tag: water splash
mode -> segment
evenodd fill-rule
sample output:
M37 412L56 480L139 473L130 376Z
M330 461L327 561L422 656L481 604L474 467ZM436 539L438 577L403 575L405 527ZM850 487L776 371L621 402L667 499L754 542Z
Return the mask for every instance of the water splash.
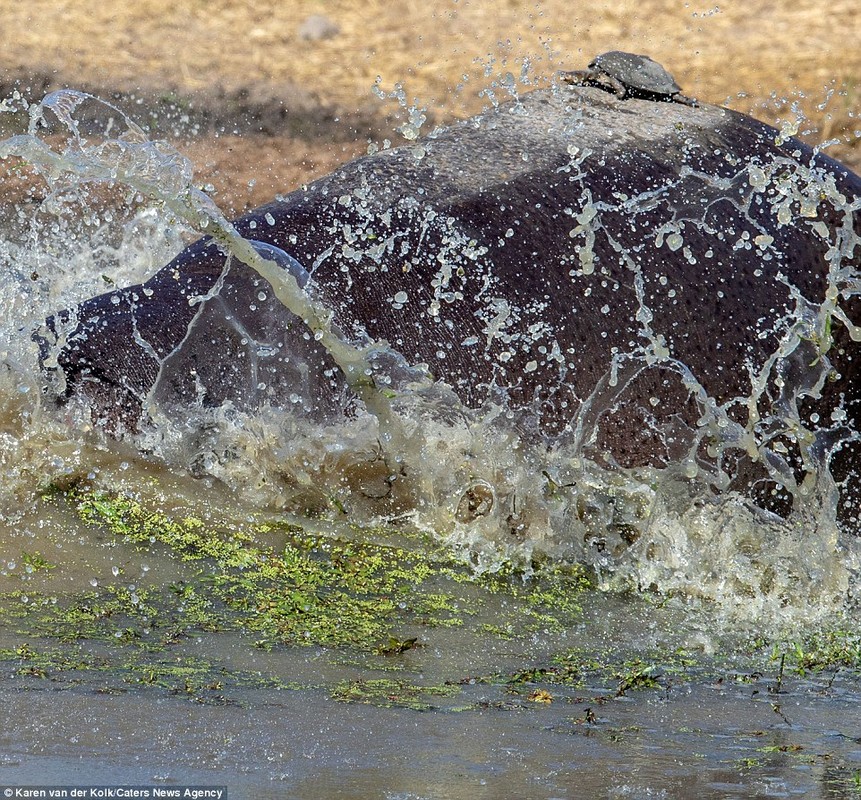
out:
M393 389L394 377L379 369L384 362L391 373L395 367L386 343L373 342L359 348L344 339L332 325L332 312L302 289L293 273L268 256L273 251L255 245L241 236L209 197L192 183L193 170L190 162L168 144L149 140L141 128L114 106L85 93L72 90L60 90L47 95L41 103L30 108L29 134L12 138L0 144L0 158L16 156L24 159L49 181L70 175L80 182L107 181L119 183L165 205L168 210L200 232L212 237L229 255L250 267L268 282L279 301L305 324L339 367L350 388L378 420L381 438L394 444L395 453L402 436L398 420L391 412L387 392ZM119 135L92 143L83 135L76 115L83 105L100 105L114 113L102 133L104 138L113 133L115 125L125 128ZM46 112L51 112L70 135L60 153L37 135L41 126L49 127ZM426 380L422 372L400 362L397 366L412 384Z
M313 296L313 277L280 249L243 238L193 182L192 165L171 146L148 141L143 131L108 103L110 123L94 137L87 133L85 107L102 102L82 93L60 91L32 108L29 133L0 143L0 157L23 157L50 182L116 181L215 239L224 250L269 281L277 298L307 325L312 338L325 347L366 409L339 424L322 426L284 409L194 408L180 421L159 414L157 396L146 397L156 424L132 440L170 465L189 465L194 474L226 483L249 503L300 515L369 520L407 518L444 539L482 570L514 561L530 568L548 557L589 562L607 587L657 591L716 601L731 618L813 619L845 606L858 565L855 543L836 523L837 489L827 466L831 454L856 440L841 399L831 410L831 423L803 415L805 401L822 393L834 371L831 352L836 325L861 340L845 304L861 292L853 259L859 241L852 222L861 201L841 195L825 170L788 158L741 164L719 177L688 168L678 177L705 185L708 205L675 207L667 186L609 200L584 193L578 206L564 209L573 250L568 266L572 284L601 276L598 243L606 241L617 252L633 291L636 342L613 354L608 369L573 409L569 424L552 436L526 437L534 407L516 408L503 394L477 410L461 406L445 386L430 383L426 372L409 366L383 342L348 336L334 324L334 311ZM780 225L807 224L826 242L827 284L823 302L813 303L788 283L793 310L761 326L760 335L774 342L770 357L750 366L745 392L717 401L657 326L661 290L615 236L615 217L670 213L654 230L655 251L681 253L697 268L696 235L725 236L708 221L708 209L728 198L750 223L733 246L754 251L765 265L774 254L773 237L753 211L764 204ZM655 375L680 383L700 413L683 447L664 466L631 468L603 455L598 433L632 389ZM529 325L541 313L488 291L478 312L482 334L469 341L505 365L524 348L543 352L563 385L573 364L550 330ZM38 400L38 380L30 373L26 391L4 386L3 398L37 398L3 412L21 423L8 434L18 444L38 414L54 433L45 450L63 464L41 463L34 447L11 458L53 476L85 474L92 460L100 461L101 480L111 483L125 457L96 455L65 432ZM447 308L463 301L466 283L457 259L482 273L486 253L469 245L445 216L425 218L420 204L396 210L424 225L450 249L433 274L428 314L443 319ZM781 518L733 491L739 457L755 462L768 484L789 497L790 512ZM376 217L355 192L343 201L360 218L341 232L356 266L381 245L378 236L362 238ZM571 144L560 173L577 181L592 153ZM55 118L68 134L60 151L39 134L53 130ZM823 201L842 215L842 224L826 226L816 215ZM388 298L396 311L413 302L402 288ZM409 122L418 137L424 113L413 106ZM667 437L666 423L646 419L657 437ZM539 370L538 358L523 364L526 374ZM8 373L18 380L27 370L19 365ZM85 410L77 410L76 422L86 429ZM537 155L524 149L524 164ZM197 298L201 308L216 297Z

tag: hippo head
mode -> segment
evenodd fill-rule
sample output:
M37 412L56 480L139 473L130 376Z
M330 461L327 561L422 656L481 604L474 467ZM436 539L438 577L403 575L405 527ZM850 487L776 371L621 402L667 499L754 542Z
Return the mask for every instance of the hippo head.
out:
M193 405L216 406L228 402L241 409L257 408L268 402L295 406L311 419L328 419L339 413L345 403L346 387L335 364L300 319L283 307L265 280L235 258L226 257L211 241L202 240L183 256L182 270L167 267L142 284L100 295L48 319L36 336L43 368L55 376L61 403L78 396L91 405L93 419L110 431L137 430L141 419L156 405L162 410ZM299 263L275 246L254 242L259 254L289 270L302 288L311 291L308 274Z

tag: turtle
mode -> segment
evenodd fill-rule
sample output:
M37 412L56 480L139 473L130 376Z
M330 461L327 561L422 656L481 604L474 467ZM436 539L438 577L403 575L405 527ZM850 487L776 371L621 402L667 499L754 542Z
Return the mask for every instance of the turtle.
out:
M568 83L595 86L616 94L621 99L633 97L658 101L675 102L696 107L697 101L682 94L681 89L664 67L646 55L641 55L619 51L609 51L598 56L591 61L586 70L578 70L561 73L562 79Z

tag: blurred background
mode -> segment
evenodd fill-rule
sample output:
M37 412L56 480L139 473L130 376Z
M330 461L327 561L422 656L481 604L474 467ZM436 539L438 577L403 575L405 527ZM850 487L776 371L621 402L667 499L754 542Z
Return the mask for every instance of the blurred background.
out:
M290 2L217 0L0 0L0 87L4 98L17 91L32 101L60 86L85 90L115 103L155 136L171 138L195 163L199 183L212 185L223 208L234 213L283 193L367 149L369 140L399 142L397 129L414 105L427 116L423 134L439 123L477 112L493 100L509 97L510 72L520 92L545 84L556 70L582 68L598 53L614 48L648 54L667 66L688 95L749 113L774 125L803 118L798 133L812 143L834 139L828 153L861 170L861 95L861 4L856 0L731 0L717 5L715 0L619 0L596 2L493 0L294 0Z

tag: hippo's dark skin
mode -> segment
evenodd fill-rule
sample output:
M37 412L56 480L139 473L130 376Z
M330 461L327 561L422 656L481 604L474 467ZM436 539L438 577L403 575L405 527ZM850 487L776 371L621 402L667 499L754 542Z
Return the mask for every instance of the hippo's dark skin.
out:
M690 449L702 410L680 377L680 363L733 422L747 424L749 407L730 400L751 395L751 381L789 332L800 297L817 307L826 295L829 243L859 230L859 221L815 187L822 179L847 200L861 196L861 179L836 162L746 116L705 104L697 108L615 97L597 88L566 85L530 94L404 147L364 157L234 222L242 235L284 249L311 274L312 285L348 338L385 339L412 363L424 362L471 407L505 394L511 408L525 412L519 424L533 433L572 439L579 423L583 451L599 461L626 466L665 464ZM331 361L294 318L273 302L264 282L242 265L233 264L222 289L235 311L213 311L208 324L178 348L199 305L189 305L189 298L211 292L225 261L215 246L201 239L144 284L92 299L76 310L80 322L58 354L69 394L83 390L93 398L97 415L135 420L159 373L159 360L176 350L152 397L164 408L192 401L300 404L323 418L339 411L349 393ZM839 402L855 425L860 383L846 327L834 321L830 351L812 334L772 373L758 407L764 415L780 375L828 360L839 378L825 382L819 399L805 400L804 415L814 411L825 421ZM616 389L607 383L612 358L625 353ZM248 331L240 335L223 317L241 313ZM840 304L857 323L861 320L856 301L845 297ZM861 257L857 246L841 266L858 268ZM635 375L627 370L648 360L659 362Z

